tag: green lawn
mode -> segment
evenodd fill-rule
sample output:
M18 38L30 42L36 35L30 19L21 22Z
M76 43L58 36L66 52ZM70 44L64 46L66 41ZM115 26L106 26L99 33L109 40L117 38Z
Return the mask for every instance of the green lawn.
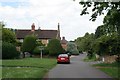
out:
M41 60L40 58L26 58L24 59L10 60L3 60L2 63L3 68L2 69L2 78L41 78L52 68L56 65L56 59L51 59L45 58Z
M106 73L112 77L115 78L119 78L120 74L119 69L120 71L119 67L120 63L119 64L117 63L110 63L112 64L108 63L102 63L100 64L96 64L92 65L99 69Z

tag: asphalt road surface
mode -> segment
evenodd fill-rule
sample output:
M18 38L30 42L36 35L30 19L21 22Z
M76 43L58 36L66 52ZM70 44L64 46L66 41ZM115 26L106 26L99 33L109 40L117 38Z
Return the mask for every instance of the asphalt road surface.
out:
M50 70L47 76L49 78L112 78L103 72L91 66L90 63L86 62L83 62L82 59L87 55L83 54L82 54L78 56L72 56L71 59L71 63L69 64L58 64L57 66Z

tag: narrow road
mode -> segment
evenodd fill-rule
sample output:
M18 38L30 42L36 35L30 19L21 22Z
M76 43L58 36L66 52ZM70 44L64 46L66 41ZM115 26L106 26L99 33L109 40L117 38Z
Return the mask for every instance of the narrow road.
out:
M85 56L85 54L82 54L78 56L71 57L71 63L69 64L59 64L51 70L50 70L48 74L48 78L112 78L103 72L91 66L90 63L86 62L83 62L82 60Z

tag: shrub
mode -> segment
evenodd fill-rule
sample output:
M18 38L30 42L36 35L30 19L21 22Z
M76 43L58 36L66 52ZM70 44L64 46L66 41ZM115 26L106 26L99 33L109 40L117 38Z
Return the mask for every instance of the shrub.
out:
M35 49L33 51L33 55L40 56L41 55L41 51L38 45L36 48L35 46ZM42 51L42 55L48 55L49 53L48 49L46 48L48 47L44 47L44 49Z
M22 51L25 52L30 52L28 53L32 54L34 49L36 46L36 41L37 39L35 35L30 35L26 36L23 42L22 47Z
M15 45L18 46L22 46L22 42L21 42L17 40Z
M7 42L3 42L2 47L2 59L11 59L18 58L20 54L16 49L16 47L12 44Z
M74 55L79 55L79 51L77 49L73 49L72 51L71 49L71 54Z
M38 45L37 48L36 46L34 50L33 51L34 56L35 55L39 55L40 54L40 50Z
M75 43L71 42L68 42L67 47L67 51L71 52L71 54L75 55L79 55L79 52Z
M49 53L49 51L46 46L43 51L43 55L48 55Z
M14 31L13 33L10 29L3 28L2 31L2 41L11 43L15 44L16 43L16 39Z
M56 39L51 39L47 47L49 51L49 55L51 56L55 56L59 54L59 53L63 53L65 51L62 47L60 41Z

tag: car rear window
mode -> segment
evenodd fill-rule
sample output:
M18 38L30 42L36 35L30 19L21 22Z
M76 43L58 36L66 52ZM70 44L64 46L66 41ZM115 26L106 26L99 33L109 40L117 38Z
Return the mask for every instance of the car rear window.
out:
M57 57L68 57L68 55L66 54L61 54Z

